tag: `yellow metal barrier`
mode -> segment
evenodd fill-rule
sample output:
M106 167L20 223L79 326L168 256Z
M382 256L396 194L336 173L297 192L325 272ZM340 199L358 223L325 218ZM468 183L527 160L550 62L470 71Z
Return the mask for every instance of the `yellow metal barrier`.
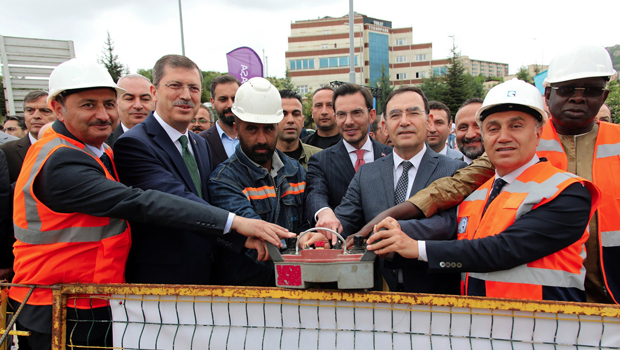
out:
M103 321L67 319L67 307L77 298L87 298L92 294L110 300L111 312L108 330L114 334L114 343L99 348L114 349L290 349L382 349L386 348L437 349L620 349L620 307L615 305L494 299L488 298L383 292L362 292L319 290L289 290L277 288L171 285L59 285L54 291L52 330L52 349L81 348L72 343L74 329L67 329L67 323L94 323Z

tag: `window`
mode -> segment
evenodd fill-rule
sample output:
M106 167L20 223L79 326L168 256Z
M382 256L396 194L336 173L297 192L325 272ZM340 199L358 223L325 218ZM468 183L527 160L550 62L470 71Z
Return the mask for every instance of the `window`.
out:
M421 72L416 72L416 78L426 78L427 74L427 72L425 71L419 71Z
M300 95L304 95L308 93L309 92L309 88L308 85L302 85L297 87L297 91Z
M314 59L305 59L303 60L291 60L290 63L290 70L312 69L314 69Z
M339 60L339 66L348 66L349 64L349 57L348 57L344 56L346 57L340 57Z
M321 49L327 49L329 48L329 44L321 44Z
M433 68L433 74L438 76L442 76L447 74L447 68L445 67L436 67L438 68Z
M416 54L415 60L418 61L426 61L427 59L427 55L425 54L418 54L417 56Z
M320 58L319 60L320 66L319 64L320 68L325 68L329 67L329 62L328 58Z
M396 79L399 80L403 80L407 79L407 73L397 73L396 75Z
M338 57L332 57L330 58L329 59L329 67L338 67Z
M404 39L396 39L396 41L395 45L406 45L407 43L407 42L406 38L402 38Z
M407 62L407 56L397 56L396 59L396 63L402 63Z

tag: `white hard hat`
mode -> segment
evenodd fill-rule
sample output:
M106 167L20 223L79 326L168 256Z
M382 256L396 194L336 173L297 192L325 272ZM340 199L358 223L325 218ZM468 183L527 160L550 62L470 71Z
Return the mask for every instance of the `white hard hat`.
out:
M272 124L279 123L283 118L283 114L282 103L279 91L266 79L260 77L256 77L250 79L239 87L235 96L235 100L231 109L236 116L243 121L252 123L267 124Z
M49 93L47 101L50 106L53 99L59 94L68 90L96 88L111 88L115 90L118 96L126 91L117 86L114 82L108 71L102 66L92 61L76 58L72 59L64 62L55 68L52 72L49 79Z
M511 80L495 86L488 92L482 104L482 106L476 113L476 121L480 126L483 120L490 114L507 111L519 111L528 113L544 124L548 120L544 107L542 95L536 87L526 82L514 78Z
M613 68L612 60L607 50L601 46L588 45L575 48L553 58L549 64L548 75L545 81L549 84L585 78L602 77L608 77L611 81L615 78L617 73Z

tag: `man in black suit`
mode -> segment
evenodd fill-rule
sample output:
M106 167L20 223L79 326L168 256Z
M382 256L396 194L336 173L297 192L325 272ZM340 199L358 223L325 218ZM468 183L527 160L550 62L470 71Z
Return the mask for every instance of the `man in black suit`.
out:
M12 223L12 205L11 186L5 154L0 149L0 280L6 280L10 281L12 277L13 256L12 249L14 239Z
M38 133L42 126L57 119L56 114L47 104L47 100L48 92L38 90L29 92L24 98L24 121L28 130L27 134L18 140L6 143L0 146L0 149L5 152L6 158L8 164L11 183L16 181L22 166L23 161L30 146L38 140Z
M185 56L167 55L157 61L153 70L153 84L151 91L157 103L156 109L146 120L130 130L116 141L115 160L121 183L146 190L158 190L188 199L216 209L208 204L209 198L207 183L210 173L210 159L207 145L204 140L188 130L189 123L195 116L200 105L202 75L197 65ZM127 282L142 283L194 284L208 284L210 280L211 258L211 241L209 237L195 235L188 231L164 226L160 224L134 222L130 220L133 244L129 254L126 271ZM228 214L224 229L227 233L235 215ZM255 240L246 240L247 248L252 248Z
M225 235L230 216L227 211L166 193L126 186L116 181L112 150L104 143L118 119L117 94L125 91L116 86L106 69L96 63L73 58L56 67L50 77L50 95L47 100L59 118L39 141L32 146L23 164L31 170L20 173L16 186L14 223L15 229L15 283L51 285L61 283L124 283L125 264L131 241L131 230L126 223L127 219L172 227L176 230L189 230L198 235ZM35 349L51 349L51 321L52 305L51 290L39 287L33 291L17 322L21 328L32 331L27 341ZM230 228L240 233L265 239L280 246L280 238L291 236L275 224L234 216ZM77 345L106 346L107 325L81 322L76 331L66 333ZM110 312L104 300L74 301L85 308L68 308L68 319L109 319ZM8 295L16 305L24 301L28 288L12 287ZM180 109L181 114L186 113L187 105L165 106ZM177 86L181 90L187 90L187 81ZM165 83L173 89L177 83L171 81ZM71 328L76 323L69 321L67 327ZM153 255L153 261L161 258Z
M307 185L306 190L307 195L305 201L307 218L318 227L325 227L339 232L343 230L333 211L340 203L354 175L363 164L372 162L392 152L390 147L383 145L369 137L368 133L369 127L376 117L376 111L372 108L373 104L372 95L368 89L354 84L343 84L334 91L333 99L336 121L343 139L336 144L314 155L310 158L306 180Z
M211 170L214 170L218 165L226 160L235 153L235 148L239 143L236 132L233 126L235 120L235 116L231 109L235 99L235 95L241 83L233 76L229 74L216 77L212 82L210 90L211 94L211 101L213 108L218 116L218 121L210 128L198 134L205 139L210 146L211 158Z
M117 126L106 142L109 146L114 148L115 141L125 132L144 120L154 108L155 104L151 91L152 84L149 79L139 74L130 74L122 77L118 80L117 85L126 91L118 97L118 111L120 120Z
M386 103L386 123L389 136L394 144L394 152L360 168L353 178L341 203L335 210L335 214L342 224L345 235L355 233L367 222L383 211L403 201L427 186L438 178L451 176L459 169L466 166L465 163L436 153L425 144L429 117L429 104L423 92L418 87L406 86L392 92L388 97ZM427 274L427 263L414 261L396 255L391 259L382 259L381 263L383 276L390 290L421 293L459 294L459 274L439 275ZM452 209L428 219L406 221L400 222L404 232L417 239L438 240L456 239L456 210Z

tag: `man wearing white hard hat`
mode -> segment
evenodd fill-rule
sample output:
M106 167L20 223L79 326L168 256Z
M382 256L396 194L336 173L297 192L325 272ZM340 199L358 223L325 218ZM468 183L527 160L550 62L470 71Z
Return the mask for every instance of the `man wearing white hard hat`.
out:
M62 283L123 283L128 252L131 245L131 231L126 220L147 221L189 230L200 234L223 235L229 213L223 210L165 193L128 187L118 182L111 149L103 142L109 137L118 118L117 95L125 92L115 84L106 69L94 62L72 59L56 67L50 76L48 104L56 112L58 119L39 141L30 147L15 187L14 209L15 245L14 283L29 285L52 285ZM89 298L71 298L68 303L67 320L91 320L92 322L68 322L67 336L74 345L111 346L111 323L96 321L109 319L110 313L107 299ZM49 349L51 345L52 289L35 288L29 296L29 288L11 287L9 297L16 303L27 302L17 320L19 326L32 332L27 341L32 349ZM253 236L259 236L278 244L280 236L289 236L283 229L268 223L234 217L231 228ZM257 232L260 225L269 232Z
M596 115L608 95L606 84L617 77L609 53L600 46L587 45L572 48L567 52L556 57L550 62L546 86L545 97L550 113L550 122L545 125L537 151L538 157L546 157L551 164L591 181L603 190L600 207L590 222L590 237L586 243L587 257L584 264L587 272L585 285L588 302L607 303L620 303L620 271L616 257L620 255L620 184L617 177L620 172L620 125L596 122ZM456 173L454 177L439 180L401 205L393 208L376 217L370 224L376 223L386 216L392 216L402 219L431 216L440 211L458 204L481 184L494 175L493 166L484 154L466 168Z
M278 129L278 124L283 118L282 102L279 91L265 78L252 78L238 88L232 108L235 118L234 127L238 135L239 143L231 157L215 169L209 181L209 192L212 193L211 203L243 217L260 219L277 224L297 234L305 228L303 205L306 172L304 167L276 148ZM258 251L246 249L232 253L214 247L220 251L216 258L218 266L213 283L223 284L267 286L274 286L274 270L265 247ZM235 238L233 235L223 238L228 240ZM240 240L246 238L237 236Z
M397 220L387 218L377 225L377 229L385 228L369 238L369 249L381 254L396 252L404 257L427 261L430 272L461 272L465 295L537 300L585 301L585 269L582 262L585 256L584 244L588 237L587 225L598 204L600 192L591 182L555 167L544 159L538 159L536 151L546 119L541 95L534 86L515 79L497 86L490 90L475 117L480 125L486 153L496 170L495 175L465 199L458 208L458 241L415 241L402 232Z

